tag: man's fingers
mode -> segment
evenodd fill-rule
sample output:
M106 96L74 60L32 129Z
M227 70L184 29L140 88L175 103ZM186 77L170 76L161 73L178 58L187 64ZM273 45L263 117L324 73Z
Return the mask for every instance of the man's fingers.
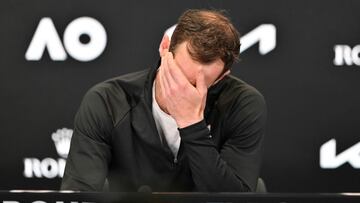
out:
M166 57L165 57L168 52L168 51L169 50L165 49L162 54L161 59L161 64L162 66L167 65Z
M165 97L166 96L165 91L165 85L163 80L163 76L162 73L163 75L162 70L161 66L158 73L159 75L159 80L158 80L159 82L160 90L162 97Z
M169 82L168 75L167 70L168 72L168 64L167 59L168 61L169 53L167 49L166 50L161 58L160 76L162 83L163 83L164 93L168 94L169 93L169 89L171 84Z
M169 56L167 60L169 71L169 72L173 78L177 83L182 84L186 83L191 84L180 68L175 62L173 55L170 51L169 53Z
M168 49L170 45L170 41L169 37L165 34L162 39L160 44L159 51L161 57L163 57L166 52L168 52Z
M161 65L159 69L159 78L161 91L164 98L166 98L169 93L169 84L166 78L166 76L164 72L166 68L167 70L166 54L162 57L161 62L162 60Z
M166 67L165 66L162 70L162 76L161 74L163 86L164 90L164 92L167 98L170 94L171 88L171 84L170 84L168 79L165 73L165 71Z
M166 67L165 67L163 71L164 71L164 75L166 80L167 80L169 87L169 88L174 89L176 89L179 85L178 81L175 80L173 76L170 72L170 69L173 68L169 66L169 62ZM171 60L172 54L170 54L170 51L167 55L165 60Z
M201 95L206 95L207 93L207 86L205 81L205 77L203 72L199 72L196 79L196 88Z

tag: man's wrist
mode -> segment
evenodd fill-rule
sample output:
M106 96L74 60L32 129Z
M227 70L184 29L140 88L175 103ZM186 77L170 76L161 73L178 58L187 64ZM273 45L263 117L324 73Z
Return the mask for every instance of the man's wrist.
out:
M191 119L184 121L186 120L182 121L177 121L178 128L185 128L189 126L199 122L203 120L205 118L201 117L200 117L198 118L193 119L189 120Z
M200 145L205 146L214 147L214 143L212 139L211 140L212 137L210 133L210 129L207 127L207 123L204 119L200 121L184 128L180 128L178 129L181 137L181 139L185 146L189 147L189 145Z

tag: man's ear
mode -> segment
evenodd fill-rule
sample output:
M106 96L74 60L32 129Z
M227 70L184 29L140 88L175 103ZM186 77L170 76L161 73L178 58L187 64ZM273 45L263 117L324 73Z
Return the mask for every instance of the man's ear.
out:
M159 52L161 58L168 50L170 46L170 40L167 34L164 34L163 38L162 38L159 48Z
M220 81L226 76L229 74L230 74L230 70L228 70L220 76L212 85L214 85Z

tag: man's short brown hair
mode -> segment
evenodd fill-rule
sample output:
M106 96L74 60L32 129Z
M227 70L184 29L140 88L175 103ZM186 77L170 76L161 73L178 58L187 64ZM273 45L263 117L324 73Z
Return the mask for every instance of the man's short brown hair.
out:
M209 63L214 61L219 58L224 62L225 69L229 69L238 58L240 49L239 34L228 18L220 11L191 9L184 12L179 19L176 27L172 36L169 50L174 53L174 50L183 42L187 41L188 43L187 49L191 57L195 60L201 63Z

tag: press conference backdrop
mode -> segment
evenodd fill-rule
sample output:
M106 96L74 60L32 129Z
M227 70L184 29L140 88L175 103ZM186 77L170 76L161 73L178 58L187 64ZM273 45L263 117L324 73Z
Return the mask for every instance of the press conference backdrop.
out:
M66 1L44 0L21 1L16 0L2 0L0 4L0 133L0 189L59 189L73 127L73 119L84 93L94 84L119 75L148 68L158 61L158 47L164 31L176 23L178 17L186 8L206 8L225 9L242 36L241 62L234 66L232 73L256 87L265 96L268 107L268 118L264 157L261 174L270 192L354 192L360 189L360 57L360 11L360 2L355 0L339 1L299 1L263 0L241 1L236 0L220 1L110 1L90 0Z

